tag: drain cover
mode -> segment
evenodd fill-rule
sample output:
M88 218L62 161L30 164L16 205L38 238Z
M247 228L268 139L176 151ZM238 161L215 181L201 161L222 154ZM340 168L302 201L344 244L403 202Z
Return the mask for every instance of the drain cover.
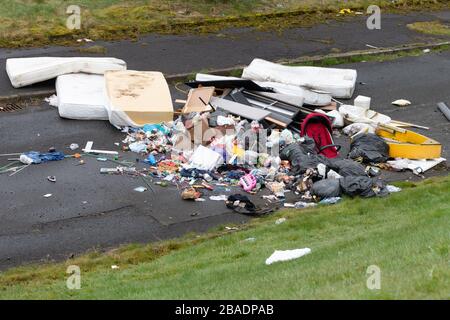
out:
M23 107L17 104L9 103L5 105L0 105L0 112L11 112L18 111L23 109Z

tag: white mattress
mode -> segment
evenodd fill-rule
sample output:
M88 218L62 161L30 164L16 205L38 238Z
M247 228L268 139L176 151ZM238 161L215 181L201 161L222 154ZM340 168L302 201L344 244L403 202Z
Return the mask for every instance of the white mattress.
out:
M351 98L355 88L357 74L356 70L350 69L323 68L319 67L295 66L287 66L274 63L260 59L254 59L250 65L244 69L242 78L249 79L255 81L270 82L274 82L302 87L329 92L333 97L340 98Z
M58 105L59 115L64 118L84 120L108 120L108 113L105 106L104 89L105 83L103 75L97 75L78 73L76 74L69 74L58 76L56 82L56 89L58 100Z
M273 89L276 93L297 97L307 104L317 106L323 106L331 104L331 95L326 93L321 93L312 91L302 87L277 82L259 81L253 81L257 84L262 87L269 87ZM203 81L226 80L239 80L243 78L220 76L207 74L197 73L196 78L197 81Z
M7 59L6 64L6 70L12 85L16 88L25 86L51 79L64 74L76 73L103 74L108 70L126 70L126 63L122 60L114 58L70 57L37 57L33 58L15 58Z

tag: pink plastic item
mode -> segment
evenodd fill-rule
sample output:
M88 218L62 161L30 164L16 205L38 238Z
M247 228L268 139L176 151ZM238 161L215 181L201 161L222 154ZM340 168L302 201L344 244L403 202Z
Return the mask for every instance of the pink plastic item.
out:
M245 190L243 191L249 192L255 188L257 183L256 177L251 174L248 174L240 178L239 185Z

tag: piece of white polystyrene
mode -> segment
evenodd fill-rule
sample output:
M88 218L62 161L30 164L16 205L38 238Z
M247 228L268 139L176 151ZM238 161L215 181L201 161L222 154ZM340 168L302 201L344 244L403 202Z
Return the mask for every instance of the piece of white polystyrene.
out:
M79 73L77 74L69 74L58 76L56 83L56 89L58 100L58 105L59 115L64 118L84 120L108 120L108 113L105 106L104 88L105 84L103 75L96 75Z
M357 75L356 70L350 69L325 68L319 67L297 66L287 66L270 62L260 59L254 59L248 67L244 68L242 78L256 81L271 82L276 82L281 83L329 92L333 97L340 98L350 98L353 94L355 87Z
M109 70L126 70L126 63L122 60L114 58L69 57L35 57L33 58L15 58L7 59L6 64L6 70L12 85L17 88L52 79L64 74L75 73L103 74Z
M339 108L339 113L347 120L354 123L366 123L375 125L380 124L386 124L392 121L390 117L372 110L368 110L360 107L349 105L341 105Z

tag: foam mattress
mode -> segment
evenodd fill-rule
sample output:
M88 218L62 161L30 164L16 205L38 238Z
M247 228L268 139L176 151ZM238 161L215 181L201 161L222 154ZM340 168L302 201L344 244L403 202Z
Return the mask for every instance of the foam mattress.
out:
M122 60L114 58L69 57L34 57L32 58L15 58L7 59L6 64L6 71L13 87L17 88L52 79L64 74L77 73L103 74L108 70L126 70L126 63Z
M168 85L162 73L161 72L141 71L125 70L127 71L107 71L105 74L105 86L106 106L108 113L110 122L114 125L140 127L146 124L152 124L171 121L173 120L173 105Z
M274 63L260 59L254 59L249 66L244 69L242 78L255 81L270 82L274 82L302 87L329 92L333 97L340 98L350 98L353 94L355 87L357 75L356 70L350 69L343 69L301 66L287 66Z
M59 115L64 118L84 120L108 120L108 113L105 104L104 91L105 83L103 75L97 75L78 73L80 74L69 74L58 76L56 82L56 91L58 99L58 105Z

